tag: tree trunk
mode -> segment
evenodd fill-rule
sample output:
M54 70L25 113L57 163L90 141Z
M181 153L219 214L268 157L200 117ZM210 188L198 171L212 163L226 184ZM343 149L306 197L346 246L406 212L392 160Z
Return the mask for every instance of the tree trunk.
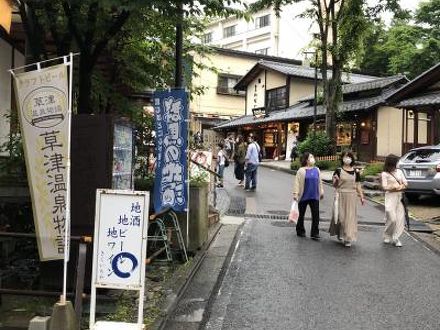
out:
M90 114L94 111L91 107L91 103L92 73L92 67L90 64L89 55L82 53L80 57L79 72L79 84L78 95L77 114Z

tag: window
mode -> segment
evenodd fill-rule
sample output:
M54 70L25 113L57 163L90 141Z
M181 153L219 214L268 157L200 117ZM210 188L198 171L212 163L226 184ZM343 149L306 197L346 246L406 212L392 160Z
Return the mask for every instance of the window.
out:
M218 79L217 93L219 94L236 95L245 95L245 91L238 91L233 88L240 79L241 77L242 76L223 74L219 74Z
M288 87L285 86L278 88L266 91L266 107L268 112L278 110L285 109L287 106L287 88Z
M201 42L204 44L208 44L212 42L212 32L211 32L204 34L201 38Z
M264 55L268 55L269 51L270 48L265 48L261 49L257 50L256 49L255 54Z
M256 29L268 26L270 25L270 16L269 14L264 16L258 17L257 17L255 21L256 27Z
M226 38L233 36L236 34L236 25L231 25L233 26L225 27L223 30L223 37Z

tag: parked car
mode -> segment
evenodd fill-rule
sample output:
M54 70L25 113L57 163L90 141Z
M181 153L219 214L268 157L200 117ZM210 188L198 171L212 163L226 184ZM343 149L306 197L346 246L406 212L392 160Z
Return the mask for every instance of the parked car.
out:
M413 200L417 199L419 195L425 194L430 195L440 195L440 145L434 146L427 146L414 149L411 150L399 159L398 166L403 172L408 182L407 194L408 198Z

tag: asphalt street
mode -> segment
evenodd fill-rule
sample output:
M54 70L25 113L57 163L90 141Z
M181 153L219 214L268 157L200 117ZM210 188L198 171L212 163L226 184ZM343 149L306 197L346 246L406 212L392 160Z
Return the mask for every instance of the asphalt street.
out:
M231 199L232 211L239 210L243 210L242 214L263 215L287 215L292 201L293 181L293 175L286 173L262 167L258 167L258 182L256 192L245 192L243 188L237 185L237 181L233 176L233 166L229 166L225 172L225 188ZM363 207L359 203L358 214L358 218L361 223L367 223L384 224L384 215L382 207L373 202L367 201ZM328 185L324 185L324 199L320 203L320 214L322 219L329 221L331 216L334 189ZM306 218L311 216L307 209ZM240 215L239 211L234 215Z
M360 220L365 224L360 226L358 241L350 248L346 248L326 233L327 221L321 224L321 242L297 237L293 226L281 219L259 216L288 210L290 206L293 176L260 168L258 190L254 193L247 193L235 185L230 169L226 176L225 184L233 199L245 201L246 214L250 215L239 230L237 243L232 246L233 251L204 315L203 328L208 329L351 329L440 329L440 275L440 256L430 250L407 234L402 238L403 248L398 248L383 244L381 234L384 227L375 224L383 223L383 211L371 202L360 208ZM326 187L326 196L321 205L321 214L324 219L330 217L332 188ZM311 225L307 222L306 229Z

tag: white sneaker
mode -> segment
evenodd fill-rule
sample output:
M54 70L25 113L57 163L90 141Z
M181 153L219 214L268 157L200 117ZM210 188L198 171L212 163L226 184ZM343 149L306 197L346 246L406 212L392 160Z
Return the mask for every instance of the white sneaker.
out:
M351 247L351 245L352 245L350 241L345 241L344 244L345 247Z
M402 244L399 239L398 239L394 241L395 246L398 247L402 247Z
M384 238L383 242L386 244L390 244L391 243L391 239L389 238Z

